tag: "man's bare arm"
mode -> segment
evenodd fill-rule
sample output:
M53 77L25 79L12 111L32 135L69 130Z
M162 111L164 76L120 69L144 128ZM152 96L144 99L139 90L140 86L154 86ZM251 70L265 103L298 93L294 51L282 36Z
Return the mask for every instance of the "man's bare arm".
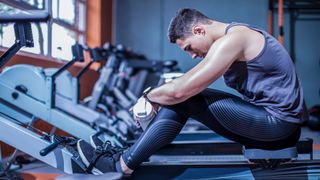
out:
M152 90L148 95L148 99L153 102L158 103L162 105L171 105L176 104L182 102L195 95L199 93L209 86L212 83L225 73L232 63L242 54L244 46L243 38L238 34L234 33L230 33L230 35L222 37L215 42L209 50L205 58L193 68L181 77Z

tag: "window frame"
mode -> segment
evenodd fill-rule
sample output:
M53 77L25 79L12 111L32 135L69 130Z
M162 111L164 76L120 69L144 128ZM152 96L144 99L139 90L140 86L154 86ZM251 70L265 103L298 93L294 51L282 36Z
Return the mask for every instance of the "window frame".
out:
M81 36L82 36L85 41L86 37L86 31L85 33L86 25L87 7L86 0L73 0L75 4L75 21L74 25L73 25L66 21L62 19L59 19L59 15L57 18L52 18L48 21L47 26L48 24L47 32L48 40L47 44L43 44L43 47L39 47L43 49L46 45L48 49L47 54L44 54L40 53L37 55L40 55L51 58L55 59L57 58L52 57L52 33L53 29L52 28L54 23L60 26L69 31L71 31L76 34L76 41L79 41ZM11 0L0 0L0 2L17 9L26 11L29 10L46 10L50 15L54 14L52 12L52 0L43 0L43 9L40 9L34 6L29 4L26 2ZM81 30L81 27L79 27L80 22L79 15L80 17L79 7L80 9L80 4L83 4L85 8L84 11L84 18L86 19L83 19L84 23L84 30ZM61 1L61 0L57 0L58 8ZM59 10L57 7L57 11L59 12ZM36 53L31 53L34 54L38 54Z

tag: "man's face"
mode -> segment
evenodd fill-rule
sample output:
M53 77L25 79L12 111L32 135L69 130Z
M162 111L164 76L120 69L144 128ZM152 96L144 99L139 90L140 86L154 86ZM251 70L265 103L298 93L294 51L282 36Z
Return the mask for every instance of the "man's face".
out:
M206 35L205 33L195 33L190 36L182 39L183 38L179 39L176 40L176 44L183 50L189 53L192 58L194 59L198 57L200 58L204 58L206 55L208 51L211 46L212 42Z

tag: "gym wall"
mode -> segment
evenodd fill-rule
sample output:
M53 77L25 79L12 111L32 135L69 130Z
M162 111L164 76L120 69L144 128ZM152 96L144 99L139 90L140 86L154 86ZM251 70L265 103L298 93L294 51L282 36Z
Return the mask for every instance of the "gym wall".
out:
M150 58L155 59L175 59L179 61L180 66L184 72L188 70L196 64L199 60L192 60L187 53L181 51L178 46L169 43L166 36L169 23L171 18L178 9L185 7L191 7L199 10L211 18L228 23L233 22L239 22L248 23L261 28L267 31L268 25L268 0L223 0L225 1L217 0L156 0L115 0L115 9L113 38L115 43L121 43L145 54ZM294 35L295 41L295 59L298 75L302 81L306 100L308 107L312 106L320 103L320 81L316 78L320 77L320 53L319 48L320 42L320 38L318 33L320 29L320 21L303 21L299 20L296 23ZM290 37L290 29L288 12L284 10L284 29L285 47L289 49ZM225 86L221 78L209 87L219 89L236 94L238 93ZM274 28L275 36L277 36L277 10L275 10L274 19Z

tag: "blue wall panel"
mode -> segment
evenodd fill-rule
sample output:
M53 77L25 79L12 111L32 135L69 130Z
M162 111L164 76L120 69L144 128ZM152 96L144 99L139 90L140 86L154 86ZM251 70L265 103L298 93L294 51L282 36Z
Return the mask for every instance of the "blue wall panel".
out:
M199 10L211 18L228 23L233 22L242 22L251 24L266 30L268 26L267 22L268 0L196 0L116 0L116 32L115 37L116 43L121 43L147 55L150 59L175 59L179 61L180 66L184 72L193 67L200 60L192 60L188 54L180 50L178 46L169 43L167 36L167 30L170 20L177 10L184 7L191 7ZM320 53L319 49L320 45L320 37L319 33L320 27L320 23L313 21L298 21L296 25L296 31L293 36L296 38L295 47L295 58L298 75L302 81L306 99L308 106L320 103L319 91L320 83L317 78L320 77L319 65ZM290 31L289 26L289 16L285 10L285 47L289 48L290 41L289 40ZM233 89L227 88L221 78L214 83L210 87L237 94ZM277 16L275 16L275 25L277 22ZM277 35L277 31L275 27L275 35Z

